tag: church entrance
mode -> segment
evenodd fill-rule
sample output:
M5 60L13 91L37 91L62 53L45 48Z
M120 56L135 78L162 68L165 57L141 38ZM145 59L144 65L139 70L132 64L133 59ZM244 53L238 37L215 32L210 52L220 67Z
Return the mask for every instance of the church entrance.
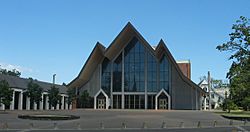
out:
M168 103L167 104L167 99L159 99L159 109L167 109Z
M105 100L105 99L98 99L98 109L105 109L105 103L106 105Z

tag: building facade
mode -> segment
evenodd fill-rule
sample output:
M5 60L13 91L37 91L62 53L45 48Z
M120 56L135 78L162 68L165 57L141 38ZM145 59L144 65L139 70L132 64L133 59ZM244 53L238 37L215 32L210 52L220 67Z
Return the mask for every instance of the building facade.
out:
M55 110L64 109L72 109L72 105L69 105L67 101L68 96L67 93L67 88L64 86L50 83L38 81L39 80L33 80L33 82L39 85L43 90L42 97L42 101L38 104L30 99L25 93L27 90L27 86L30 81L30 79L22 78L13 76L5 75L0 74L0 80L6 80L13 91L12 101L10 105L8 106L6 106L3 104L0 105L0 110L52 110L57 109ZM48 91L52 86L53 85L55 85L55 87L59 88L59 93L61 97L61 99L59 103L56 107L56 108L53 107L49 104Z
M176 62L163 41L162 39L157 46L153 48L129 22L111 44L108 48L106 48L98 42L92 52L79 74L68 86L70 88L76 88L78 95L85 90L94 98L94 109L106 109L110 108L115 109L188 109L197 110L201 109L202 98L206 93L197 85L191 81L188 77L184 75Z

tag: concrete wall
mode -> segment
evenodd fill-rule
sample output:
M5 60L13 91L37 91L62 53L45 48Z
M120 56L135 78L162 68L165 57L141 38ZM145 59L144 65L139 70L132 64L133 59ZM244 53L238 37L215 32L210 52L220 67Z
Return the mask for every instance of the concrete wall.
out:
M80 88L80 92L84 92L82 91L86 90L88 91L90 96L93 97L94 97L95 94L99 91L101 86L100 85L100 66L98 66L92 75L89 81L84 85Z
M199 94L197 90L198 89L194 88L184 81L181 77L177 71L177 69L171 63L171 73L172 79L171 91L170 95L172 99L172 109L199 109L199 104L200 106L198 99L199 101ZM197 91L197 95L196 92L196 90Z

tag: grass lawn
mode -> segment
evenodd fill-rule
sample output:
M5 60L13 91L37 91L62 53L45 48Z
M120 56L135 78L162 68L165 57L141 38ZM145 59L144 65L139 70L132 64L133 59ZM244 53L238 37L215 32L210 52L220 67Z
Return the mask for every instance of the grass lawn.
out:
M235 117L249 117L250 119L250 111L245 111L237 110L233 110L229 113L225 111L217 111L214 113L226 116Z

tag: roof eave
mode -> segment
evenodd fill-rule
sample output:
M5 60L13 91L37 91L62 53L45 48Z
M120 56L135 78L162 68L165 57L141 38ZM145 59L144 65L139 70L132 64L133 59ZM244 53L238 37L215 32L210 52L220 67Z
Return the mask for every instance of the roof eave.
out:
M165 52L168 56L168 57L176 69L178 73L182 79L183 80L188 83L188 84L193 86L198 89L198 90L204 94L205 94L207 93L191 80L184 75L181 71L179 67L174 58L168 49L164 41L161 39L155 50L156 54L158 53L158 54L157 58L158 56L160 60L161 55L162 57L161 53L159 53L161 49L162 51L161 47L164 47L162 48L166 51Z
M87 76L83 78L87 78L88 79L83 79L81 78L85 75L82 74L86 71L94 71L92 70L88 70L96 67L97 67L97 64L93 62L99 61L94 59L102 56L104 56L105 48L101 43L97 42L95 46L87 60L81 70L77 77L72 80L67 86L70 88L72 88L76 87L76 86L79 82L83 83L88 80L89 77ZM95 57L96 56L98 57Z

